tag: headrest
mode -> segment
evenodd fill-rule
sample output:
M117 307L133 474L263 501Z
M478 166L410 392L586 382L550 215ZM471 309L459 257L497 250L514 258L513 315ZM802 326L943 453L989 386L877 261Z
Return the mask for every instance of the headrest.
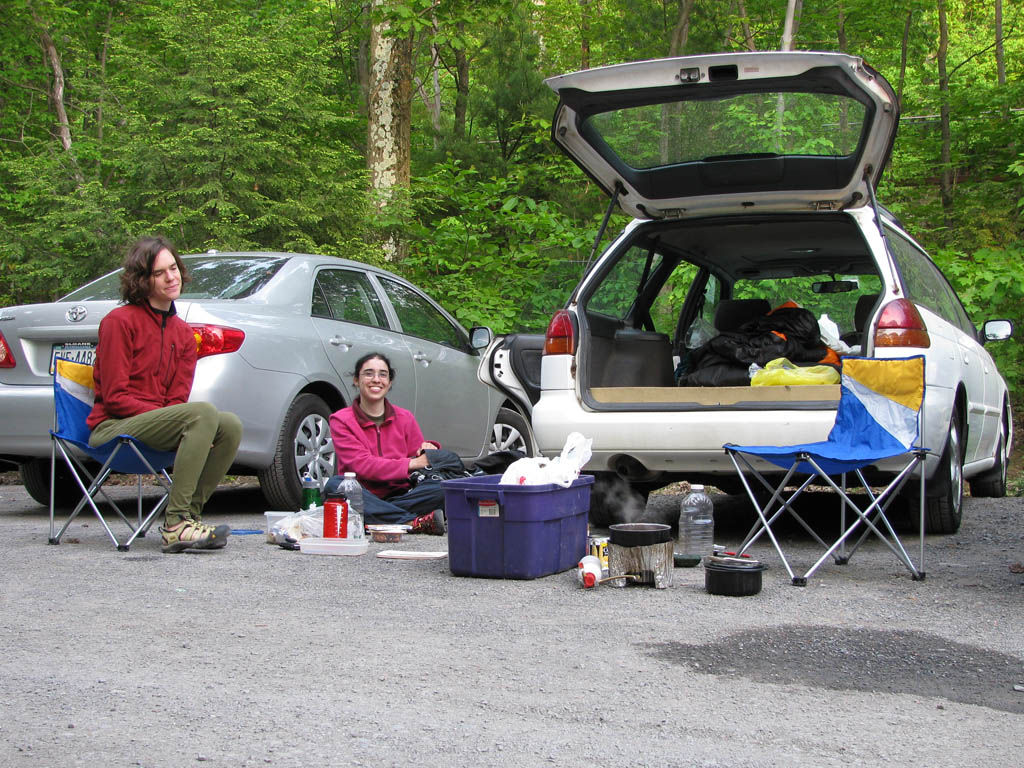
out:
M721 332L732 331L749 321L766 315L771 308L769 302L763 299L732 299L722 300L716 308L713 323L715 328Z

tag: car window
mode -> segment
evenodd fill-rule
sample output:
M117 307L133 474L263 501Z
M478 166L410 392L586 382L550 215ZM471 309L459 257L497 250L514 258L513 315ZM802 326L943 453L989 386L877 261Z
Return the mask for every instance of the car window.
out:
M945 320L971 336L975 335L976 331L958 297L946 278L928 256L897 232L887 228L886 233L895 258L898 263L908 297L939 315Z
M312 315L383 328L388 328L386 316L379 298L369 280L364 273L342 269L327 268L318 271L313 291Z
M182 257L191 280L182 287L181 299L240 299L251 295L261 289L280 269L288 261L287 257L212 257L202 255ZM120 269L65 295L60 301L116 300L120 298Z
M832 274L825 278L818 276L805 276L753 281L742 280L735 282L733 298L764 298L773 309L791 301L808 310L819 320L826 314L836 323L841 335L855 331L854 317L857 302L861 295L878 293L881 289L881 282L878 274L864 275ZM858 289L834 293L813 291L814 283L830 282L834 280L855 283Z
M839 94L769 92L765 93L740 93L721 99L698 99L669 104L646 104L598 113L584 121L631 168L646 169L702 160L715 157L749 157L783 155L846 157L857 150L867 113L864 105L850 97Z
M588 299L586 305L588 312L596 312L621 321L630 317L646 270L648 275L653 274L661 265L662 255L655 253L648 269L649 248L634 245L614 264Z
M463 350L468 348L468 338L426 299L406 286L389 279L382 279L381 283L398 316L403 332L440 344Z

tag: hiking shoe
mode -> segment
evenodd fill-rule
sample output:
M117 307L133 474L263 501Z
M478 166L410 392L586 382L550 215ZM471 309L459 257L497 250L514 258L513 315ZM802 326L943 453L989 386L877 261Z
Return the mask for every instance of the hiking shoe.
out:
M425 515L416 518L412 521L410 533L421 533L431 535L444 535L446 531L446 519L443 509L439 508Z
M230 526L224 524L213 526L197 521L196 524L212 531L208 544L204 546L196 546L195 549L218 549L226 547L231 531Z
M226 545L227 537L230 533L230 528L225 525L215 527L187 519L173 526L160 528L163 539L162 553L177 553L190 549L209 549L220 548Z

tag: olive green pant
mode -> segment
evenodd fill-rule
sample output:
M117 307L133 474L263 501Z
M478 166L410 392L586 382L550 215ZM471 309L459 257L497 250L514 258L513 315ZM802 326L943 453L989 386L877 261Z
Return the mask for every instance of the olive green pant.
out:
M200 521L203 507L233 463L242 434L242 424L236 414L218 411L212 404L204 402L190 402L160 408L123 419L107 419L93 429L88 443L95 448L122 434L131 435L155 450L176 451L170 495L165 515L165 526L172 526L186 518Z

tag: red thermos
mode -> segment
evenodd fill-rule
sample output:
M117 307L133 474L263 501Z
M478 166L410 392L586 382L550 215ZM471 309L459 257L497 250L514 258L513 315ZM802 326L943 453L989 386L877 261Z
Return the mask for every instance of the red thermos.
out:
M338 539L348 538L348 505L346 497L339 492L335 491L328 494L323 506L323 538Z

